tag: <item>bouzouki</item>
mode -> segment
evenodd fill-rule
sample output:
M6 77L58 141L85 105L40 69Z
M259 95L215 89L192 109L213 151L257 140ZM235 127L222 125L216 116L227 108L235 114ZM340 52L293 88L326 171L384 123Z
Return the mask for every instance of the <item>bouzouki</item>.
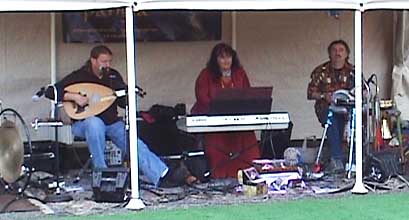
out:
M125 90L121 90L115 91L108 87L99 84L93 83L78 83L66 87L64 90L65 92L74 93L80 94L88 98L88 104L84 106L80 106L73 101L64 101L63 104L64 109L68 116L73 119L78 120L84 119L93 116L97 115L101 113L110 107L115 101L119 97L126 95Z

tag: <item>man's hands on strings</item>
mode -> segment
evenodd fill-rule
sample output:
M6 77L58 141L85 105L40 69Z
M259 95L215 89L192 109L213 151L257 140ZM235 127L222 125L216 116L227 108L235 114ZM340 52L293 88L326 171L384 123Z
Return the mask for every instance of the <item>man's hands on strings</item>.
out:
M64 100L71 101L73 101L77 104L82 107L87 105L89 102L88 97L77 93L65 93L64 96Z

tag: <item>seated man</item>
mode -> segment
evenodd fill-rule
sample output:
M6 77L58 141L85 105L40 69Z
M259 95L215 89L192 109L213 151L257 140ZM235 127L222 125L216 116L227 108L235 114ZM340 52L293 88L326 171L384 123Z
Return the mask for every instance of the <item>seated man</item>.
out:
M352 89L354 84L353 78L353 74L354 67L348 61L350 50L346 42L342 40L335 40L328 47L328 53L330 60L322 64L315 68L311 75L311 80L308 86L307 96L309 100L315 100L315 112L320 123L324 126L327 121L327 119L329 108L332 98L332 94L339 89ZM342 142L347 115L344 114L334 113L331 119L331 124L328 128L327 133L327 139L329 143L331 152L331 165L334 172L341 172L344 170L344 166L342 150Z
M123 158L128 153L127 134L124 123L118 115L117 106L124 108L126 104L126 96L115 100L116 101L100 114L86 118L82 120L73 120L72 129L73 134L78 137L85 138L90 152L92 156L92 161L95 168L106 168L107 166L104 157L104 152L106 144L106 137L109 137L116 146L121 149ZM118 71L111 68L112 56L111 50L105 46L101 45L93 48L90 54L90 59L79 69L73 72L57 83L56 87L63 91L58 92L61 94L60 100L75 102L78 106L85 107L90 101L87 97L77 93L70 93L63 90L68 86L79 83L93 83L105 86L115 90L128 88ZM140 169L152 184L159 186L163 179L167 179L171 176L176 176L170 174L168 166L157 156L152 152L144 142L138 139L138 160ZM185 168L185 172L171 172L179 175L175 178L193 178Z

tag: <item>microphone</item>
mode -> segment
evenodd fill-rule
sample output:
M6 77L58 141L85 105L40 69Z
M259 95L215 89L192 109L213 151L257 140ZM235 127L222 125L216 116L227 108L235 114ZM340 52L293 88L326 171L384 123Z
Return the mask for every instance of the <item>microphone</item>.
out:
M373 74L368 78L367 82L369 85L372 81L373 84L374 81L373 80L376 76L376 74Z
M136 85L135 90L137 94L138 95L143 98L147 93L140 87Z
M110 69L109 67L100 66L99 69L99 70L102 75L107 74L109 73Z
M38 102L42 96L45 96L46 98L54 100L55 99L55 95L54 86L52 85L47 85L49 86L42 87L36 94L32 96L32 101L34 102Z
M42 87L36 94L32 96L32 101L35 102L39 101L41 96L43 96L46 90L45 87Z
M135 86L135 91L136 95L140 96L141 98L145 98L144 97L147 93L141 88L139 86ZM128 89L126 88L123 89L115 91L115 93L117 97L121 97L127 95L128 93Z
M57 87L58 84L54 84L56 85L49 85L46 89L44 95L47 99L53 100L56 101L57 95L58 94Z

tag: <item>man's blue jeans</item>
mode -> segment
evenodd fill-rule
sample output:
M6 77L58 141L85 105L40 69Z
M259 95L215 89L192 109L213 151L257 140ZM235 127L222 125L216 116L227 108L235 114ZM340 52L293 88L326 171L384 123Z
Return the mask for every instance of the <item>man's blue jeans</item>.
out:
M78 137L85 138L90 152L92 156L92 161L95 168L106 168L107 166L104 157L104 152L106 145L106 137L109 137L116 146L121 149L124 158L127 154L128 150L127 140L127 134L125 130L125 126L123 121L119 121L110 125L105 125L103 121L98 117L90 117L84 120L75 122L72 126L72 133ZM150 150L144 142L138 138L137 140L138 152L138 163L140 171L146 176L148 180L156 186L158 186L161 177L162 177L168 172L168 168L164 162Z
M330 120L331 120L331 125L329 125L327 132L327 137L330 147L331 154L331 158L335 159L336 160L343 160L342 143L345 125L345 116L344 114L340 114L334 113Z

